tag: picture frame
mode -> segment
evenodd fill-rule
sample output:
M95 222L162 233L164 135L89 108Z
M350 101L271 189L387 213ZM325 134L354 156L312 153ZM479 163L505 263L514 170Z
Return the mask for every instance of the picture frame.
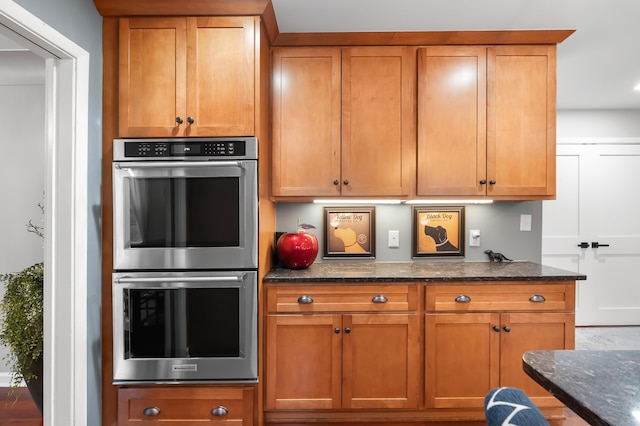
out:
M323 222L323 242L324 249L323 258L375 258L375 249L376 245L375 234L375 206L369 206L347 207L341 206L339 207L324 207Z
M464 257L465 249L465 206L413 206L412 213L412 258L435 257Z

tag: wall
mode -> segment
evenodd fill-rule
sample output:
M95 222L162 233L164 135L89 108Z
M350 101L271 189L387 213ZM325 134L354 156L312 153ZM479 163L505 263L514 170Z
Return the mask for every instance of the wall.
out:
M100 415L101 397L100 393L101 359L100 316L101 294L101 233L100 228L101 156L102 142L101 133L102 111L102 20L91 0L57 0L53 1L31 0L16 0L15 2L81 47L90 54L90 64L88 132L89 145L88 149L87 218L88 222L87 237L88 274L87 279L87 327L88 361L87 384L88 390L87 425L100 424Z
M0 274L17 272L35 263L44 261L43 241L36 235L27 232L26 224L30 219L36 226L43 226L43 217L37 203L43 202L44 180L44 130L45 65L43 59L30 52L0 52L0 128L4 130L0 142L0 197L3 206L0 224ZM9 382L9 368L4 361L0 362L0 386L7 386ZM9 348L0 346L0 361L4 360ZM4 286L0 286L0 299L4 293Z
M540 262L541 256L541 201L530 202L499 202L491 204L470 204L465 206L466 226L465 238L466 244L464 258L421 258L414 261L485 261L489 259L484 252L487 248L499 252L512 259ZM412 261L412 206L402 204L400 205L377 205L375 213L376 219L376 262ZM320 248L316 262L328 261L322 259L323 247L323 205L308 203L278 203L276 207L277 220L276 227L278 232L295 232L297 222L313 224L317 228L310 231L318 237ZM400 230L400 248L388 248L388 230ZM529 233L520 231L520 218L522 214L532 215L532 229ZM480 230L480 247L469 247L469 233L471 229Z
M640 110L559 110L557 113L557 137L560 143L562 138L621 138L640 137Z

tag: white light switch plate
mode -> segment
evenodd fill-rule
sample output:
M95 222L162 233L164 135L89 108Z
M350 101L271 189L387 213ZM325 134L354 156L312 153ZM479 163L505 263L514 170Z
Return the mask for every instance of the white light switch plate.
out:
M469 246L473 247L476 246L480 246L480 231L478 230L470 230L469 245Z
M520 218L520 231L531 231L532 221L532 216L530 215L523 214Z
M388 247L391 248L398 248L399 246L399 231L397 230L391 230L389 231L388 242Z

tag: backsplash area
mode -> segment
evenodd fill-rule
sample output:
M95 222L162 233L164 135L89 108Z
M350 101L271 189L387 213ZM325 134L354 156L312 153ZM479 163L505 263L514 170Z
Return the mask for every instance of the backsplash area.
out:
M529 201L527 202L498 202L491 204L465 204L464 239L464 257L412 257L412 206L404 204L396 205L375 204L375 259L354 259L358 261L378 261L382 262L415 261L488 261L488 256L484 252L489 249L501 253L513 260L523 260L541 263L542 201ZM313 224L317 228L306 230L318 236L319 252L315 262L343 261L347 258L323 259L324 247L324 206L336 206L308 203L278 203L276 207L276 231L281 232L295 232L297 223ZM480 246L469 247L469 230L480 230ZM392 230L399 231L399 248L388 248L389 234ZM520 231L521 215L531 215L531 231ZM340 208L349 207L361 208L359 205L341 205ZM419 206L436 207L436 205L425 203Z

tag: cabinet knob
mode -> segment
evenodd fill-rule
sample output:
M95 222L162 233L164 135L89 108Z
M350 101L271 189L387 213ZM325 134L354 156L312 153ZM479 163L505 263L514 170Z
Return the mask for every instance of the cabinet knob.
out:
M350 327L346 327L344 331L345 331L345 334L349 334L351 331Z
M349 180L347 179L346 178L343 182L344 185L348 185L349 184Z
M461 295L460 295L455 298L455 302L460 303L469 303L471 302L471 298L468 296L463 294Z
M217 406L211 410L211 415L218 417L220 417L224 416L228 414L228 410L226 407L222 406Z
M340 328L338 327L337 327L334 329L334 333L337 334L341 333L340 332Z
M495 325L492 327L495 332L500 332L500 327L497 325Z
M487 183L487 180L485 179L483 179L478 182L483 185Z
M182 118L178 116L175 120L177 124L181 124L183 123L183 119Z
M143 415L146 416L150 417L151 416L155 416L159 415L161 411L158 407L154 406L149 406L151 407L146 407L143 411Z
M297 299L298 303L303 304L312 304L313 302L313 298L307 295L302 295Z
M377 295L372 298L372 302L375 303L386 303L388 300L386 296L382 295Z
M488 182L492 185L495 185L496 184L496 180L494 179L493 179Z
M546 300L544 296L539 294L534 294L528 299L532 302L538 303L545 302Z
M511 330L509 326L504 326L503 329L505 332L510 332Z
M189 116L188 118L187 116L187 121L189 124L193 124L195 121L195 119L193 117Z
M334 185L339 185L339 183L340 183L338 179L335 179L333 182Z

